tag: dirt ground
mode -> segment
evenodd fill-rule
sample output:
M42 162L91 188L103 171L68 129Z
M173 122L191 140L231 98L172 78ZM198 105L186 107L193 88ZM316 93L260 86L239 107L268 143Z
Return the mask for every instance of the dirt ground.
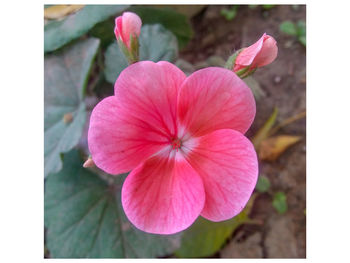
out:
M195 33L194 37L186 49L180 52L180 58L192 64L196 69L210 65L218 65L222 63L237 49L254 43L265 32L276 39L279 50L277 59L270 65L256 71L253 78L258 82L257 112L255 120L251 128L246 135L251 138L266 121L276 106L278 110L277 123L306 110L306 49L293 36L289 36L279 31L279 25L286 20L296 21L301 20L306 21L306 6L300 6L296 7L284 5L265 10L260 7L253 9L246 6L240 6L236 17L228 22L220 13L221 9L227 6L210 6L203 9L191 19ZM264 175L270 179L271 185L271 192L283 191L287 196L288 211L284 214L278 214L272 205L271 194L260 194L255 201L251 217L262 221L262 225L245 225L236 230L231 239L215 257L295 258L306 258L306 252L306 122L305 118L282 128L277 134L285 134L302 136L302 140L295 145L291 147L274 162L260 162L260 175Z

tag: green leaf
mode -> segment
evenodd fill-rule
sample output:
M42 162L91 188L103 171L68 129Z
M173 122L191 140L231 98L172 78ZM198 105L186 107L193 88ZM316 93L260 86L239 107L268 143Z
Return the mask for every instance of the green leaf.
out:
M282 192L277 192L274 196L273 201L272 203L274 208L276 209L278 213L283 214L286 212L288 208L286 199L286 195Z
M160 8L156 8L141 6L134 6L130 8L130 11L134 12L140 16L143 24L161 24L167 29L173 33L177 38L179 45L180 49L185 47L192 37L193 33L192 29L186 16L182 14L170 9Z
M116 38L114 32L115 23L114 18L111 18L97 24L89 31L89 35L100 39L102 48L106 48L109 44L116 40Z
M233 218L229 220L220 222L215 222L209 221L201 217L199 217L193 225L189 229L185 230L182 236L181 241L181 246L175 253L176 256L182 258L188 258L207 257L212 255L220 249L226 241L239 226L246 223L256 223L248 217L251 210L256 196L254 194L251 198L243 211L239 214Z
M301 44L305 46L306 46L306 37L304 36L300 36L298 39Z
M178 248L179 244L178 235L168 236L149 234L139 230L129 223L123 211L120 198L122 182L125 176L119 175L114 185L109 185L97 175L89 170L82 167L83 161L76 150L74 150L64 155L64 166L61 172L52 175L47 179L45 187L45 225L47 229L46 242L52 258L93 258L152 257L168 255Z
M71 150L78 142L81 136L83 128L86 118L85 105L82 100L91 66L99 46L99 39L90 38L76 43L75 45L68 47L58 54L46 55L44 61L44 83L45 87L44 92L44 149L45 167L44 171L45 177L50 173L58 172L62 166L60 158L60 154Z
M276 6L277 5L272 5L264 4L266 5L262 5L262 7L264 10L268 10Z
M141 28L141 33L139 38L140 48L140 60L150 60L156 62L163 60L173 62L177 56L178 51L176 38L171 32L167 30L160 24L154 25L146 25ZM107 49L105 55L105 75L107 82L114 83L122 70L128 66L127 60L126 59L116 43L112 43Z
M238 6L233 6L233 7L229 9L224 9L226 8L221 9L220 14L226 18L226 20L230 21L234 19L236 17L237 13Z
M265 176L261 175L258 177L258 181L256 187L257 191L263 193L268 191L270 187L270 182L268 178Z
M299 20L297 23L297 35L303 37L301 36L305 37L306 33L306 26L305 21Z
M285 34L292 35L297 35L298 32L297 29L296 25L293 22L289 21L284 21L280 26L280 31L284 32Z
M306 26L305 21L299 20L297 24L298 32L298 38L299 42L303 45L306 46Z
M52 23L46 24L44 31L44 51L47 52L55 50L74 39L79 37L86 33L96 24L104 20L125 10L129 6L125 5L87 5L80 11L74 14L70 15L65 19L61 21L56 21Z
M143 27L141 32L139 41L140 43L140 60L150 60L156 62L163 60L170 61L174 61L178 54L178 45L176 37L169 31L165 29L162 25L158 24L154 25L147 25Z

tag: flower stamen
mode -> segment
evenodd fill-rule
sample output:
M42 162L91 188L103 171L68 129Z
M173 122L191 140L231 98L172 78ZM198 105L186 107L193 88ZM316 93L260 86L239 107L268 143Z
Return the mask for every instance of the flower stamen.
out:
M176 138L172 138L171 141L171 143L172 149L178 151L179 148L181 148L182 143L180 139Z

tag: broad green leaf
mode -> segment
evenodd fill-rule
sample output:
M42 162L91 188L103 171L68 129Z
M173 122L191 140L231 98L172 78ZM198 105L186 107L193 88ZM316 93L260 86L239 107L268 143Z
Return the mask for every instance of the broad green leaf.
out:
M298 31L296 26L293 22L289 21L284 21L280 26L280 30L285 33L289 35L295 35L293 36L297 35Z
M157 24L155 25L147 25L142 28L140 36L140 60L150 60L155 62L163 60L170 61L174 61L177 56L178 52L178 45L176 37L169 31L165 29L161 24Z
M55 50L74 39L79 37L86 33L96 24L114 15L115 16L119 13L125 10L129 6L125 5L86 5L83 9L76 13L68 16L67 18L61 21L56 21L45 26L44 33L44 51L47 52Z
M94 258L153 257L169 255L179 247L179 235L165 236L145 233L135 228L127 219L123 211L120 198L122 184L125 176L120 175L116 179L114 184L109 185L96 174L82 167L83 162L76 149L64 155L64 166L60 172L52 175L47 179L45 187L45 225L47 229L46 238L51 257L56 258Z
M150 60L156 62L163 60L173 62L177 56L178 50L176 37L169 31L165 29L161 24L157 24L155 25L146 25L141 28L141 33L139 38L140 48L140 60ZM127 61L123 54L118 47L117 43L112 43L107 49L105 55L105 75L107 82L114 83L122 70L128 66Z
M129 10L138 14L141 18L143 24L162 24L165 28L169 30L176 36L179 43L180 49L185 47L192 37L193 33L187 17L182 14L170 9L160 8L156 8L141 6L132 6Z
M287 211L288 207L287 204L286 195L282 192L277 192L274 196L273 201L272 203L274 208L276 209L278 213L283 214Z
M266 176L260 175L258 178L257 184L256 186L256 190L259 192L263 193L268 191L270 187L270 182L268 178Z
M84 124L86 120L85 105L82 100L88 77L93 60L97 52L99 45L99 39L90 38L76 43L75 45L68 47L58 54L46 55L44 61L44 136L44 145L45 167L44 171L45 177L50 173L58 172L62 166L60 154L71 150L78 142L81 136Z
M220 249L228 238L232 235L233 231L243 224L248 223L255 223L248 216L252 208L256 195L251 197L251 198L243 211L235 217L229 220L220 222L215 222L209 221L201 217L199 217L193 225L189 229L185 230L182 236L181 241L181 246L175 253L176 256L182 258L190 258L207 257L212 255Z

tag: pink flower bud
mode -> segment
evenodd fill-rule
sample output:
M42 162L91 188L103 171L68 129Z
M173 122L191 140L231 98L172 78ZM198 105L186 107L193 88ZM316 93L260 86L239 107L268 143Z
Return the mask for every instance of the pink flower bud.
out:
M83 166L84 168L93 167L95 166L94 161L90 158L89 158L84 162Z
M130 40L131 36L137 37L141 34L140 33L142 22L139 16L134 13L130 12L124 12L122 16L117 17L115 20L115 25L114 32L116 37L118 41L122 41L127 47L129 50L130 48Z
M272 37L264 33L262 37L255 43L249 47L245 48L239 53L237 57L233 68L234 72L238 71L249 66L251 71L256 68L264 66L273 62L277 56L278 48L276 44L276 40Z

